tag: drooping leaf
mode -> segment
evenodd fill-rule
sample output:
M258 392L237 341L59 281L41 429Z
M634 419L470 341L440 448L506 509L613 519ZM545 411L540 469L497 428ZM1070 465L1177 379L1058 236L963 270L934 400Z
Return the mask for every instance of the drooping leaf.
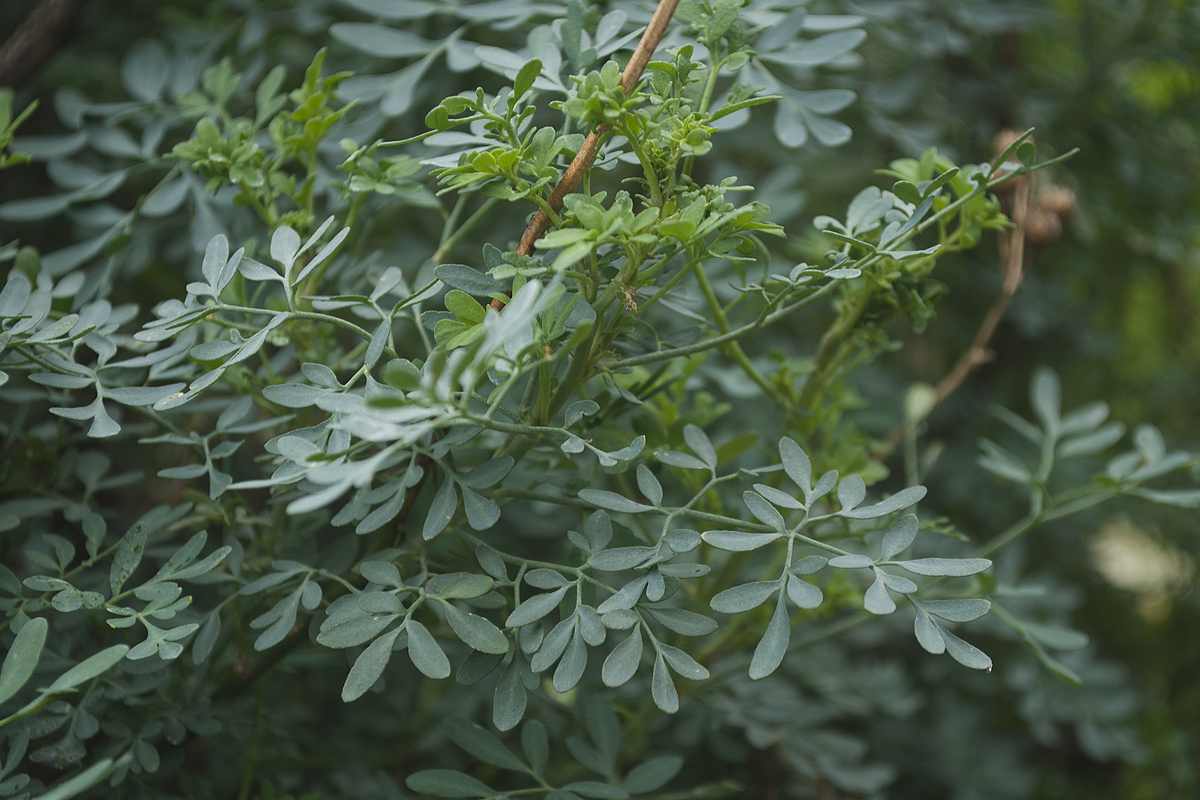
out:
M359 655L346 678L341 693L342 702L351 702L359 698L377 682L390 660L393 646L403 628L399 627L378 637Z
M408 633L408 651L410 659L416 668L429 678L442 679L449 677L451 670L450 663L442 649L423 624L415 620L409 620L406 626Z
M488 764L507 770L519 772L529 772L528 767L493 735L479 726L462 719L450 718L443 723L443 727L449 739L473 757Z
M790 622L783 596L777 600L776 608L765 632L755 649L749 669L749 676L756 680L767 677L779 667L786 653L790 640Z

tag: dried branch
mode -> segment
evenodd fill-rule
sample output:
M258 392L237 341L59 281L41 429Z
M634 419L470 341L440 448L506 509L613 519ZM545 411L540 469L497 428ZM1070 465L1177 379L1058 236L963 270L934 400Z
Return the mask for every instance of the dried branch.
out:
M0 86L18 87L30 79L38 70L57 50L69 33L71 26L88 0L41 0L0 48Z

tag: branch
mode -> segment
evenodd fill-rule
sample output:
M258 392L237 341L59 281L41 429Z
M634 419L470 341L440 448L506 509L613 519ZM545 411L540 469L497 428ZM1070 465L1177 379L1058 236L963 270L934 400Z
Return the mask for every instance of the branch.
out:
M656 9L622 74L620 85L627 93L631 93L665 33L668 24L680 0L660 0ZM600 125L590 133L547 200L548 204L555 212L561 209L564 197L576 187L595 159L601 137L608 131L610 126ZM517 250L520 255L531 255L536 241L540 239L550 224L550 219L544 210L538 210L524 232ZM491 304L492 308L498 310L506 304L499 298L494 298Z
M0 49L0 85L18 87L33 77L44 62L52 56L67 36L70 27L88 0L41 0L12 34Z

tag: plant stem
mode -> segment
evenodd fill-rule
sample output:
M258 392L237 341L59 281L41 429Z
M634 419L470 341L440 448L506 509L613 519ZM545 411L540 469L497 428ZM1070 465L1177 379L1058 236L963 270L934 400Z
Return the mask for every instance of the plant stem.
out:
M754 365L736 341L730 341L723 345L722 349L733 361L739 365L748 377L779 405L786 405L786 399L781 396L776 387L771 384ZM694 261L693 271L715 321L722 334L729 334L731 329L726 315L705 273L702 261Z
M266 682L264 677L258 680L249 753L248 754L238 797L239 800L248 800L253 783L257 759L263 712L263 702Z
M496 198L488 198L455 232L444 239L432 257L433 261L440 264L461 239L475 227L491 210L498 201ZM454 211L450 217L454 217Z
M610 371L702 352L730 341L734 341L782 319L827 296L838 285L838 281L832 281L805 298L761 317L757 320L732 330L727 333L685 346L623 359L606 362L602 365Z

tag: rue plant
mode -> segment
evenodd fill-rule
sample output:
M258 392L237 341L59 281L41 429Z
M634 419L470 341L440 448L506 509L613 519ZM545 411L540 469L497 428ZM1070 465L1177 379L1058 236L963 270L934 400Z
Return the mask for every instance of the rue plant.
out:
M205 237L196 279L147 310L111 300L120 288L116 260L90 266L19 251L0 296L5 457L0 521L7 553L0 577L8 649L0 679L0 796L64 798L90 790L118 796L276 796L274 787L332 797L338 791L317 774L339 756L345 781L384 771L360 796L508 797L591 798L732 796L755 789L754 769L703 769L699 736L779 749L798 781L829 782L847 792L876 793L893 775L860 749L811 738L800 720L770 720L772 704L789 705L811 655L902 648L913 633L923 658L990 673L995 662L974 639L1017 640L1051 673L1074 685L1081 678L1061 656L1087 640L1027 607L1020 573L995 574L992 560L1032 530L1121 494L1194 508L1200 493L1162 484L1197 461L1143 425L1128 452L1097 462L1125 433L1100 403L1064 412L1056 376L1040 371L1031 392L1034 421L1000 410L1016 443L985 442L979 465L1028 495L1028 513L1006 530L962 532L918 503L937 502L911 458L901 479L888 478L883 441L866 438L849 419L857 370L895 348L894 323L928 324L940 293L939 263L1008 226L993 189L1040 167L1027 132L993 162L957 165L935 152L891 164L888 188L863 188L842 217L817 219L827 252L813 263L779 260L784 232L748 185L704 170L724 145L720 127L782 97L736 82L781 59L788 38L734 1L682 5L691 39L666 46L630 86L614 56L638 27L570 3L560 24L545 28L536 57L497 56L509 82L445 97L425 117L427 131L392 141L355 129L356 104L339 98L349 73L325 74L322 50L292 92L279 66L253 84L224 59L176 99L175 119L195 120L190 136L163 150L152 185L100 246L118 254L145 221L195 192L196 214L214 197L239 216L228 232ZM825 326L804 369L774 368L756 352L762 335L805 316ZM373 248L425 212L444 221L434 255L376 257ZM894 406L910 437L932 406L919 388ZM762 417L737 416L706 387L716 384L758 399ZM803 39L811 59L834 60L862 37ZM518 221L507 237L480 238L490 218ZM541 215L530 244L514 247L526 215ZM75 190L62 207L102 196L93 185ZM371 46L423 46L394 32ZM136 84L151 105L164 89ZM447 736L468 758L436 747ZM289 726L321 726L316 739Z

